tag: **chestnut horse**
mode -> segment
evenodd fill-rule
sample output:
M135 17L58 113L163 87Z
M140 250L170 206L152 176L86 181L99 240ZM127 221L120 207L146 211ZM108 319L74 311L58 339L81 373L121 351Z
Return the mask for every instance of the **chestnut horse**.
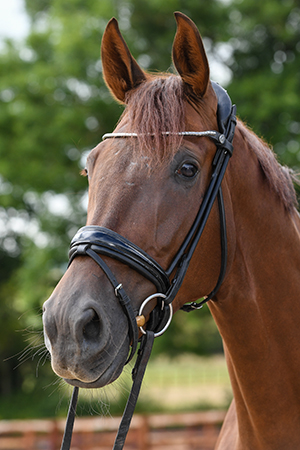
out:
M221 286L208 304L222 337L234 398L225 420L216 448L220 450L300 450L300 227L299 216L295 208L296 198L289 171L279 165L271 149L242 123L238 120L233 141L234 150L222 182L227 229L227 270ZM177 31L173 46L173 63L179 74L146 74L135 61L121 35L116 20L112 19L107 26L102 41L102 61L104 78L114 97L127 106L115 130L122 137L106 139L90 152L85 169L89 182L88 226L100 226L117 233L146 253L166 272L192 226L210 181L217 144L208 136L179 134L183 131L218 130L217 111L218 99L209 76L209 66L200 34L192 21L181 13L176 13ZM53 371L73 386L98 389L119 377L126 361L131 341L128 320L108 277L94 259L78 254L44 306L45 343L50 352ZM192 302L209 294L217 284L222 256L220 233L220 213L215 201L181 286L173 302L175 312L188 301ZM144 299L157 291L152 281L130 266L105 254L102 259L127 292L135 317ZM150 302L145 307L146 321L155 304ZM125 133L135 133L134 138L125 138Z

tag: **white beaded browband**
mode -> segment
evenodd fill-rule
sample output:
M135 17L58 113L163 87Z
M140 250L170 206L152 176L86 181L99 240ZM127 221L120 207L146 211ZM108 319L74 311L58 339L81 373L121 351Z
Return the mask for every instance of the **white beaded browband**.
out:
M163 135L167 135L175 134L180 136L209 137L218 142L222 144L225 142L226 138L224 135L216 131L204 131L200 132L194 131L185 131L176 133L166 132L162 132ZM105 140L109 138L137 138L139 134L135 133L119 133L115 132L117 133L107 133L102 136L102 140Z

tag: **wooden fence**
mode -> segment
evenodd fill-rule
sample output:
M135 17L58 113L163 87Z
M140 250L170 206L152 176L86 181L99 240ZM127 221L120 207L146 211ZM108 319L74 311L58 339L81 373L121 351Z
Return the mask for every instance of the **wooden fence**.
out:
M124 450L212 450L216 442L220 427L224 419L225 413L221 411L210 411L194 413L159 415L134 415ZM32 420L28 421L16 420L14 421L0 421L0 450L59 450L66 420ZM93 418L76 418L71 450L111 450L121 418L106 418L97 417Z

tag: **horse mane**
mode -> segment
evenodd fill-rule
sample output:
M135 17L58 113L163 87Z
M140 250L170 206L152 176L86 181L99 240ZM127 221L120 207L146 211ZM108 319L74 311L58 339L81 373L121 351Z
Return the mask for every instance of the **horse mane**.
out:
M293 171L287 167L278 163L276 155L273 150L264 140L260 138L244 124L240 122L242 125L239 129L243 137L248 144L251 150L256 155L258 162L263 174L267 181L272 191L276 193L276 194L282 202L285 208L289 211L298 206L297 196L294 187L294 183L299 185L300 183Z
M129 93L126 99L126 107L120 119L126 120L130 132L137 133L138 139L132 139L133 148L142 155L148 157L151 162L151 166L169 161L179 148L183 137L177 134L185 129L185 101L192 103L182 81L179 76L167 73L153 75L147 74L147 79L135 89ZM245 140L256 156L262 171L270 187L282 201L286 209L290 211L298 204L293 182L300 184L290 169L279 164L271 147L254 133L244 124L239 121L241 125L239 128ZM209 127L208 119L201 108L196 108L203 122L203 126ZM169 135L163 134L169 131Z

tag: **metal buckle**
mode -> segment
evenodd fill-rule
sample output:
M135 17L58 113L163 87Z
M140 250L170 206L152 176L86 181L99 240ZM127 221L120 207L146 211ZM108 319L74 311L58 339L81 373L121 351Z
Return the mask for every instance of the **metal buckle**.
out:
M118 298L118 291L123 288L123 286L121 282L114 290L116 298L117 296Z

